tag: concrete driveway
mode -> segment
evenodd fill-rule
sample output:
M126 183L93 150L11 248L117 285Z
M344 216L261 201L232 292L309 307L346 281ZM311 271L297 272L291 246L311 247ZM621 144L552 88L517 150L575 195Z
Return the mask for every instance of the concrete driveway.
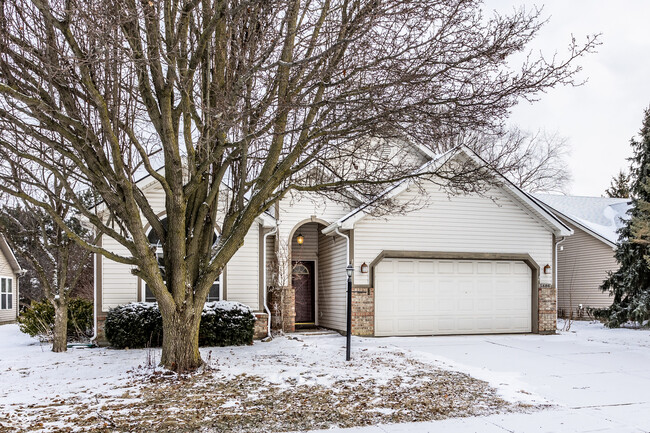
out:
M387 425L333 431L374 433L437 432L501 432L650 432L650 332L646 330L618 329L610 330L597 323L574 322L570 331L551 336L525 335L389 338L383 339L387 344L400 348L416 358L447 362L449 366L490 382L507 396L519 393L530 396L533 401L546 401L552 404L552 408L528 414L511 414L423 423Z

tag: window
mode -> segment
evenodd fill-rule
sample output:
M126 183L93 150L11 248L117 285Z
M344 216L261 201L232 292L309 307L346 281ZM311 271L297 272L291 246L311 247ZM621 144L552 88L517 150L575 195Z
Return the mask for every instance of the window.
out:
M220 301L221 276L219 276L210 289L207 297L206 302ZM153 294L145 282L145 294L144 298L145 302L157 302Z
M159 266L164 281L165 279L165 273L162 246L160 240L154 231L150 230L148 237L149 242L156 250ZM219 275L209 291L209 292L205 302L220 301L221 286L222 284L221 279L221 275ZM146 283L144 285L144 302L156 302L155 296L153 294ZM167 220L166 218L161 221L164 228L167 229ZM215 233L214 239L214 243L218 241L218 237Z
M13 294L12 279L10 278L0 277L0 309L9 310L13 309Z

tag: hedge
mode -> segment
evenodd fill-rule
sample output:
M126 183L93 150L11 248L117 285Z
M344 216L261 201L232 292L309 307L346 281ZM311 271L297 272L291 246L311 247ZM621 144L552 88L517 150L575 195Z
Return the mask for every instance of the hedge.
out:
M38 336L44 340L50 340L54 326L54 320L55 314L54 307L47 299L40 302L32 301L29 307L24 310L17 319L21 331L28 334L33 337ZM69 341L77 341L86 340L93 335L93 305L92 301L79 298L73 298L68 301L68 312L67 337Z
M111 309L107 315L104 328L106 337L113 347L122 348L160 347L162 343L162 318L157 303L141 303L128 304ZM199 346L226 346L251 344L253 339L255 317L249 307L240 303L227 301L220 301L206 303L203 310L199 330Z

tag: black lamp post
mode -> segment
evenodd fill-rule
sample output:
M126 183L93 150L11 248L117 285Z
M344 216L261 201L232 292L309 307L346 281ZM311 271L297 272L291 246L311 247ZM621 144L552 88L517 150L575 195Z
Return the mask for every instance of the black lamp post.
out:
M346 267L347 279L347 325L346 348L346 361L349 361L351 358L351 334L352 304L352 283L351 279L354 269L351 263Z

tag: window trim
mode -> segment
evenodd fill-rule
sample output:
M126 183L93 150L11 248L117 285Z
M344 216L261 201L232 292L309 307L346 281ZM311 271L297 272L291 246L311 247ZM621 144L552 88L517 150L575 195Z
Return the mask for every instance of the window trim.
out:
M140 288L140 299L144 302L152 302L147 300L146 293L147 283L141 278L139 278L140 282L139 286ZM218 278L219 284L219 301L223 300L224 286L224 278L225 268L224 271L220 274ZM149 241L149 236L153 229L154 228L150 227L146 232L146 236ZM217 240L221 236L216 231L215 233ZM160 245L160 239L157 243L157 247L162 248L162 245ZM161 220L162 221L168 219L165 215ZM207 297L206 298L206 302L208 302ZM215 302L214 300L209 302Z
M219 301L224 300L223 297L223 278L224 274L223 272L219 275L218 279L219 283ZM153 302L151 301L146 301L146 290L147 284L144 280L140 279L141 281L141 296L142 302ZM213 302L215 301L211 301L209 302ZM206 302L208 302L207 299ZM217 281L216 279L215 282Z
M0 311L10 311L15 310L16 306L16 293L14 281L14 277L6 276L0 276ZM11 294L11 307L5 308L2 307L2 298L8 299ZM5 281L8 281L12 284L7 285L7 283L5 282L5 291L3 292L1 288L3 279ZM5 306L9 302L5 301Z

